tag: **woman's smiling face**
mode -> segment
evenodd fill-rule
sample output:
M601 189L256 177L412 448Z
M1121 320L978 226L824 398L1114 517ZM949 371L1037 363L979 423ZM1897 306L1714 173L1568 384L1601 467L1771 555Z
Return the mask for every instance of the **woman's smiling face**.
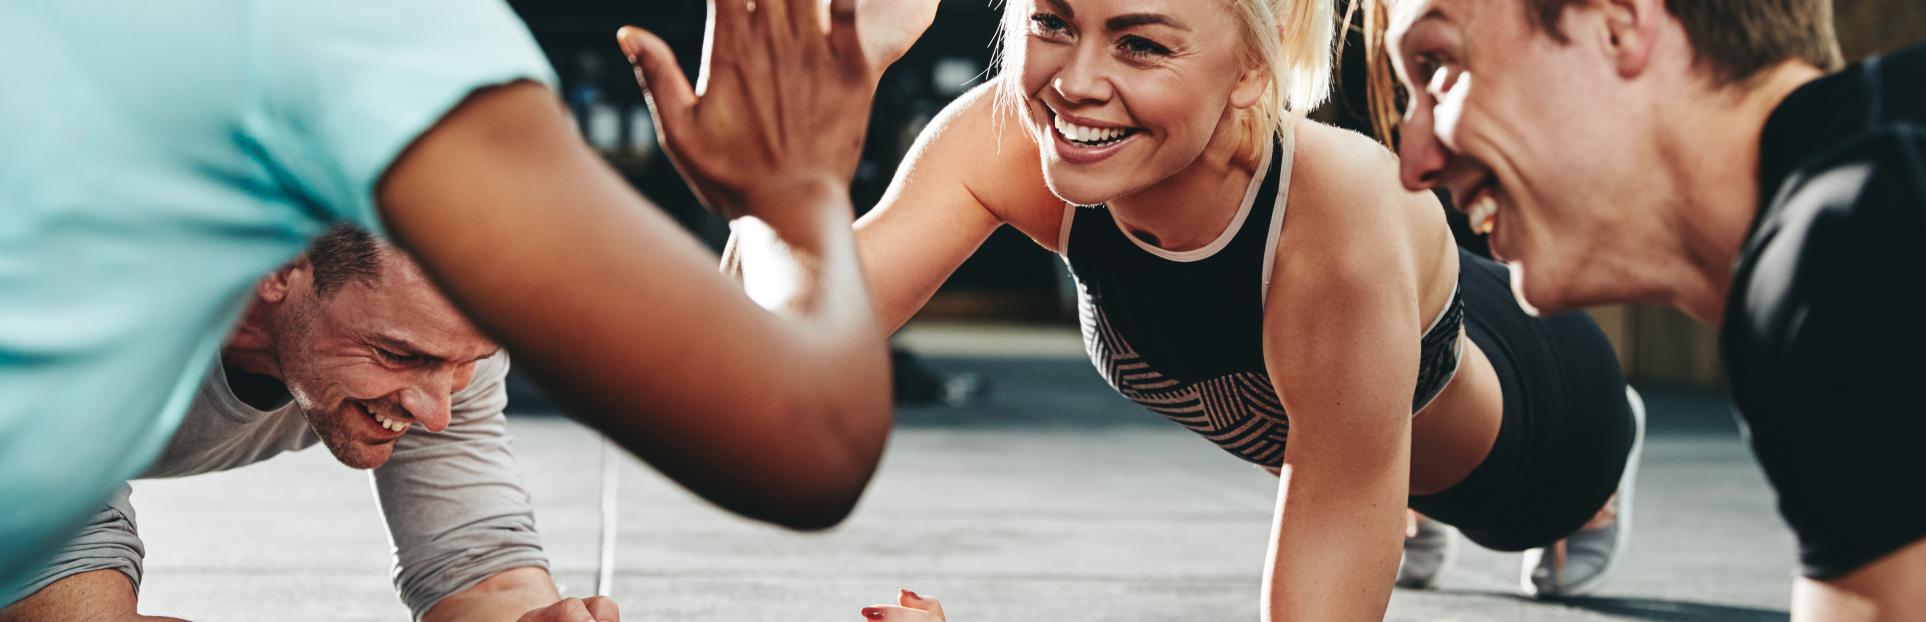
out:
M1145 189L1180 172L1197 160L1217 131L1240 131L1236 110L1254 105L1268 83L1237 34L1243 31L1229 3L1218 0L1014 0L1005 38L1023 37L1022 43L1005 39L1020 90L1026 129L1038 139L1046 183L1057 196L1074 204L1099 204Z

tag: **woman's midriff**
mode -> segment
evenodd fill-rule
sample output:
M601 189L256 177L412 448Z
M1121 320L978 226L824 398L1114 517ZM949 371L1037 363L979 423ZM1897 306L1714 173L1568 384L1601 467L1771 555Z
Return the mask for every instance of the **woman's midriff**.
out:
M1414 416L1412 427L1410 494L1418 496L1443 492L1461 481L1482 463L1494 445L1502 422L1503 397L1496 373L1481 349L1461 332L1460 343L1464 349L1460 366L1454 377L1427 407Z

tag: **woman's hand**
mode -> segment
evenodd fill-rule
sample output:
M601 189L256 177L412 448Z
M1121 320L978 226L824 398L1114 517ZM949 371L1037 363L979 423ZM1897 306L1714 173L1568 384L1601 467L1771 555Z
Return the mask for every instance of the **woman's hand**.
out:
M914 592L906 590L899 590L898 605L879 604L863 608L861 612L865 619L886 622L947 622L941 605L937 599L919 596Z
M932 23L940 0L858 0L857 19L858 35L873 67L885 68L895 63L912 47Z
M857 34L858 0L830 0L826 14L819 0L761 0L752 4L749 0L710 0L711 19L699 90L691 85L664 40L637 27L624 27L616 34L644 89L665 151L705 205L727 217L756 216L775 220L804 204L793 197L799 191L846 187L858 163L877 81L883 66L874 62ZM889 3L920 0L870 0L881 19L905 12Z

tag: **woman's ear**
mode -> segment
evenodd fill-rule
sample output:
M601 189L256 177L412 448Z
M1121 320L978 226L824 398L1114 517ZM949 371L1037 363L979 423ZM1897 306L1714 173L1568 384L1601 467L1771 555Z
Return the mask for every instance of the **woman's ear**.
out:
M1272 73L1268 66L1260 62L1255 62L1241 74L1230 95L1229 104L1236 109L1248 109L1258 104L1272 84Z
M1237 109L1248 109L1258 104L1267 90L1273 86L1274 71L1261 53L1251 49L1245 56L1246 66L1233 89L1230 99L1230 105ZM1283 25L1279 24L1275 27L1277 40L1282 41L1284 34Z

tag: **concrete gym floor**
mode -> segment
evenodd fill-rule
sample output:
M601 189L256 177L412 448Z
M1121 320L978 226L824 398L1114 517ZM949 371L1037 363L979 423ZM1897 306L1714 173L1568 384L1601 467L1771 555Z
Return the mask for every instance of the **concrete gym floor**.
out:
M845 525L823 534L796 534L734 518L694 498L631 458L623 457L615 594L628 620L857 621L860 606L891 599L900 586L941 598L956 621L1254 620L1276 480L1111 393L1074 349L1074 333L1046 335L962 335L959 340L912 339L935 368L980 373L993 385L987 398L966 407L904 408L887 456L861 505ZM1515 596L1519 557L1466 546L1437 591L1398 590L1388 611L1390 620L1783 620L1793 573L1793 544L1771 506L1769 492L1718 395L1647 390L1652 425L1638 495L1635 539L1616 579L1596 599L1544 604ZM312 450L236 471L184 479L137 482L134 500L149 553L142 611L201 620L406 620L389 582L389 547L364 475L338 466L325 451ZM556 574L577 595L592 590L598 526L599 442L593 433L561 417L516 415L510 424Z

